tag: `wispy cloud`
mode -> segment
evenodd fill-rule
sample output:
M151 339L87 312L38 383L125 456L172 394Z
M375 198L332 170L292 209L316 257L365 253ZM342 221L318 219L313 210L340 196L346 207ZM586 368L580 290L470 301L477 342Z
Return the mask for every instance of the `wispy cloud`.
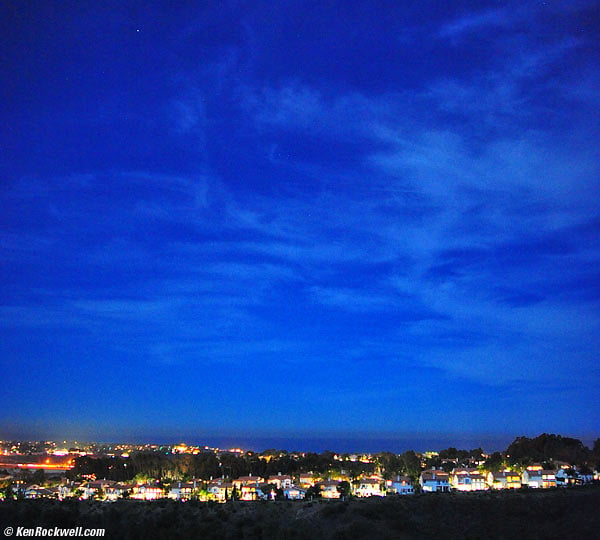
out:
M498 8L496 9L490 9L474 13L469 13L461 17L443 25L438 34L440 38L456 38L468 34L485 30L490 28L507 26L514 21L514 15L515 11L507 8Z

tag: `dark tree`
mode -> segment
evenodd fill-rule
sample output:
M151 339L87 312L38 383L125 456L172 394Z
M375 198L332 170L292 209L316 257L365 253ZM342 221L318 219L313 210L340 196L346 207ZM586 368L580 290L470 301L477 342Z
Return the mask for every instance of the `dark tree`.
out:
M487 458L484 465L486 469L493 471L497 471L501 469L503 465L504 461L503 455L499 452L494 452Z
M338 484L337 488L342 498L346 498L350 495L351 487L350 483L347 481L342 481Z
M305 495L305 498L308 499L312 500L314 498L320 498L321 496L321 488L319 485L315 485L308 488Z
M506 453L512 463L525 463L531 461L541 462L544 461L564 461L576 465L582 465L590 458L590 452L579 439L576 439L553 434L547 434L545 433L532 439L525 437L517 437L507 449Z
M38 485L42 485L45 483L46 479L46 475L43 469L38 469L33 473L32 477L32 481L33 483Z
M411 478L415 483L420 475L421 469L421 461L414 451L410 450L403 453L400 457L402 464L402 472Z

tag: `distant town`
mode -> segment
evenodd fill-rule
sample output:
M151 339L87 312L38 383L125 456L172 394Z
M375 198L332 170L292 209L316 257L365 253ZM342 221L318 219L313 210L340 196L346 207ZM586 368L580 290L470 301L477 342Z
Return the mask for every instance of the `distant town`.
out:
M0 441L0 500L38 499L115 501L121 499L151 501L166 499L207 502L334 499L411 496L420 493L436 493L571 488L600 481L600 438L589 449L578 439L551 434L543 434L535 438L517 437L504 452L485 453L481 448L462 450L451 447L419 453L411 450L400 454L385 452L374 453L298 452L271 449L259 452L237 448L220 448L182 444L169 445L149 444L118 444L41 441Z

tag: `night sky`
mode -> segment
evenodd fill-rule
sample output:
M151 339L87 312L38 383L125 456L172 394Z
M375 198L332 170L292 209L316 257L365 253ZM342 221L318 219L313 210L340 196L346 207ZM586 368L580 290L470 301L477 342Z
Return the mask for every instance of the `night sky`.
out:
M355 438L439 436L472 437L536 435L545 431L583 437L600 435L600 10L597 1L557 2L161 2L5 2L0 18L0 437L82 437L105 440L215 440L219 437L297 437Z

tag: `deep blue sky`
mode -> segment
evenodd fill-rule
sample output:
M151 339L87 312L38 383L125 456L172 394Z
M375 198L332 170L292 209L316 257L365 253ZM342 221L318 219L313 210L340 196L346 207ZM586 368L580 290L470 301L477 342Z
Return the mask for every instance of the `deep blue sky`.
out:
M117 439L229 436L386 437L449 434L478 437L553 432L586 437L600 434L600 48L600 15L597 1L558 2L185 2L24 2L4 3L0 20L0 378L0 436L57 436Z

